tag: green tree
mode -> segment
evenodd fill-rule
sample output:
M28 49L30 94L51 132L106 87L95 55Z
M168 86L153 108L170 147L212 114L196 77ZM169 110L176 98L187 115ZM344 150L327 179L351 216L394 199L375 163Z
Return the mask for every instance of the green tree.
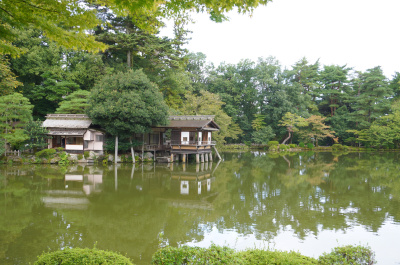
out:
M9 54L13 56L17 56L28 50L20 47L16 47L13 43L19 34L13 29L19 29L31 26L43 32L43 35L52 40L65 47L85 50L96 51L99 49L105 49L106 45L95 41L94 37L88 34L87 31L95 27L98 22L94 11L86 6L79 0L56 1L50 0L36 0L24 1L4 0L0 2L0 15L1 19L0 30L0 54Z
M32 120L28 122L24 128L24 132L28 137L27 141L25 143L24 149L32 149L34 153L36 153L38 149L42 149L46 148L48 144L47 140L51 138L51 137L47 135L48 131L45 127L42 126L43 122L39 120L36 121Z
M307 107L312 111L316 111L316 98L320 95L318 94L319 82L318 84L319 76L319 69L320 65L319 60L312 64L309 63L307 59L304 57L297 62L293 66L291 70L287 70L284 74L286 79L288 80L290 85L294 87L295 90L299 90L301 93L309 96L309 100L312 100L312 102L307 103Z
M298 127L302 127L307 125L308 124L305 118L298 116L300 115L289 113L291 112L287 112L282 118L282 119L279 124L281 126L286 127L288 133L288 137L282 142L282 144L286 144L287 141L291 138L292 134L293 133L298 131L299 130Z
M275 134L270 126L265 126L263 127L262 127L258 130L254 131L252 134L252 140L254 143L263 144L265 145L271 140L275 137Z
M217 141L218 144L224 144L227 138L236 139L241 132L241 130L237 124L234 124L232 118L230 117L223 111L222 106L224 104L220 99L218 95L202 90L199 96L191 93L187 93L185 97L186 99L181 110L182 114L187 115L215 115L215 121L220 127L220 131L213 135L213 139Z
M393 93L389 86L387 81L380 67L374 67L376 68L369 69L363 73L359 72L357 77L352 80L353 86L353 90L349 101L352 111L349 119L357 124L357 129L360 130L369 128L373 121L382 116L389 113L390 107L390 99L393 95Z
M14 92L16 88L22 85L22 83L16 80L16 78L15 74L11 71L8 60L6 59L2 56L0 56L0 96L2 96L10 94Z
M324 70L319 73L319 78L321 85L320 89L318 90L322 96L322 99L319 104L320 113L327 115L334 116L338 108L344 105L344 101L347 97L348 83L349 82L347 76L350 69L345 66L330 65L328 66L324 66Z
M55 113L66 114L84 114L86 111L87 106L88 108L88 97L90 96L90 92L89 91L81 90L77 90L71 94L65 97L65 98L60 104Z
M27 49L28 51L19 57L10 59L12 69L18 77L17 80L23 83L22 91L23 95L29 99L34 106L33 113L33 117L42 119L46 114L54 112L64 97L83 86L94 84L93 78L93 74L97 74L101 76L106 71L102 69L96 70L103 65L96 64L97 60L101 62L101 57L93 55L88 57L86 53L80 52L73 52L56 46L55 43L42 36L39 31L30 29L19 30L19 35L14 44L17 47L22 47ZM87 69L88 60L92 66ZM93 88L89 86L83 88L88 90ZM82 80L82 75L86 77L86 81Z
M1 138L5 139L5 146L9 142L13 144L13 145L17 145L27 139L27 136L23 132L22 127L28 122L32 119L32 106L27 98L23 97L21 93L16 93L0 97L0 134Z
M333 139L335 137L334 133L336 133L334 131L330 130L330 126L329 126L324 123L325 117L320 116L316 115L313 115L305 120L306 124L300 127L305 127L300 129L300 137L304 139L306 142L311 141L315 142L315 145L318 146L319 141L323 139L328 137Z
M149 80L142 70L133 71L131 70L125 73L119 73L105 76L100 82L96 84L89 97L88 104L87 113L92 120L94 124L100 125L108 133L115 137L116 141L115 152L115 158L117 157L118 149L118 137L130 137L134 133L148 133L153 125L166 125L168 114L168 109L157 86Z

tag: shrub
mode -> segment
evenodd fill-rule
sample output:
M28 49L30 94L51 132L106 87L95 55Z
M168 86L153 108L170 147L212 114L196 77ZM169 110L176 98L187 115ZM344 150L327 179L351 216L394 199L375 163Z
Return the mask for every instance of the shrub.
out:
M305 147L305 143L304 142L300 142L299 145L299 147L304 148Z
M79 160L83 159L83 155L82 154L78 154L77 159Z
M285 151L289 149L289 146L287 145L281 144L280 146L279 144L279 148L281 151Z
M332 146L332 150L336 151L337 150L343 150L343 146L340 144L333 144Z
M303 265L312 264L318 264L317 260L313 258L304 256L296 252L275 251L263 250L253 249L255 250L249 250L237 253L239 258L244 262L242 263L247 265L258 264L280 264L284 265L289 264L294 265L299 264Z
M152 264L207 264L244 264L238 260L235 253L232 249L225 247L221 247L213 245L207 249L205 248L184 246L177 248L168 246L164 248L159 249L152 257Z
M307 257L295 252L273 251L257 250L257 249L238 252L226 247L220 247L213 245L209 249L204 248L183 246L179 248L169 247L169 246L158 250L152 257L152 264L185 264L189 265L194 264L240 264L244 265L261 264L290 264L294 265L307 264L317 264L317 260L313 258Z
M280 145L279 144L279 142L277 141L269 141L267 145L270 146Z
M319 261L321 265L336 264L343 264L348 265L352 264L363 265L370 265L376 263L375 258L374 252L368 247L347 245L348 246L337 247L333 249L330 253L325 253L319 257Z
M70 162L68 158L69 158L69 154L65 153L67 152L62 152L61 154L60 152L59 158L60 156L60 161L57 163L60 165L65 166L69 165L69 161Z
M295 144L289 144L289 147L292 148L296 148L298 146Z
M126 257L114 252L95 249L87 249L76 248L72 249L66 249L42 254L34 264L37 265L70 264L117 264L121 264L133 265L133 263Z
M279 145L270 145L268 149L268 150L275 151L279 149Z
M61 152L65 150L66 149L62 147L61 147L54 148L57 150L57 152Z
M307 143L307 148L309 149L313 149L314 147L315 146L311 143Z
M89 158L90 154L90 152L88 151L84 151L84 155L85 159Z
M54 149L45 149L40 151L36 153L35 152L35 156L41 158L47 158L47 159L49 158L56 153L56 150Z

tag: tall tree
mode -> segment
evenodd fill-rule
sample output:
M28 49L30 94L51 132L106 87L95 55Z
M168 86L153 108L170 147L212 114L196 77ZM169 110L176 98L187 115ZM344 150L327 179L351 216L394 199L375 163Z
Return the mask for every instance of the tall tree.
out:
M344 101L347 97L348 84L348 80L347 76L350 69L345 66L329 65L324 67L324 68L320 73L319 80L321 84L319 91L322 96L322 100L319 102L319 106L320 112L324 115L330 115L331 117L335 115L338 108L344 105Z
M363 73L359 72L357 77L352 80L353 88L351 96L348 101L350 104L352 112L349 118L356 123L359 130L369 128L372 122L378 118L389 113L390 107L390 98L394 95L388 84L387 80L379 66L374 68L370 69Z
M119 73L105 76L95 87L91 92L88 103L87 113L94 123L99 125L106 130L106 132L115 137L116 142L115 149L115 164L117 160L118 148L118 137L130 137L135 133L148 133L153 125L166 125L168 114L168 108L163 99L162 94L158 91L158 87L148 79L146 75L141 70L133 71L131 70L125 73ZM134 156L132 147L132 158Z
M9 95L0 97L0 137L5 139L5 146L7 142L11 142L15 145L20 142L22 142L28 138L23 132L22 127L32 119L32 106L27 98L23 97L21 93L15 93Z

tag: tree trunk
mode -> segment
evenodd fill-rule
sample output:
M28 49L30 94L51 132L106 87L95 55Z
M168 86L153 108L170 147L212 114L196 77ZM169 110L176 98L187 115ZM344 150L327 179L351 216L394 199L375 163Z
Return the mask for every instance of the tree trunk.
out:
M129 138L130 142L131 148L132 162L135 163L134 148L133 150L132 141L132 137Z
M291 138L291 131L292 130L288 129L288 133L289 133L288 137L281 143L284 144Z
M115 153L114 160L114 164L117 164L118 150L118 136L115 136Z

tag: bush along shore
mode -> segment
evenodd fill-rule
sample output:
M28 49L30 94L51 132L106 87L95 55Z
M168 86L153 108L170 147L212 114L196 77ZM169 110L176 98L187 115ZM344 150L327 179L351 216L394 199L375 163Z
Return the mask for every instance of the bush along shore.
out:
M74 154L68 153L62 148L56 148L54 149L45 149L40 151L33 154L29 153L23 153L19 156L15 155L3 156L0 157L0 163L17 164L52 164L65 165L79 163L89 163L106 164L114 162L114 156L109 154L106 151L104 154L100 155L93 152L86 151L82 154ZM143 158L142 158L141 154L135 156L135 162L154 162L153 154L149 152L145 152ZM131 154L122 154L117 157L117 163L132 163L132 158Z
M322 254L319 258L315 258L304 256L297 252L292 252L252 249L241 251L236 251L230 248L213 245L207 248L183 246L178 248L168 246L157 250L152 257L151 264L157 265L178 264L196 265L209 264L236 264L241 265L264 264L287 265L300 265L315 264L326 265L330 264L357 265L369 265L376 264L374 252L369 247L348 245L334 248L331 252ZM48 253L43 253L34 264L36 265L65 264L124 264L129 265L134 264L130 259L118 253L95 249L87 249L76 248L72 249L66 249Z
M330 146L315 146L311 143L305 143L301 142L297 145L298 144L281 144L277 141L271 141L266 144L253 144L249 143L245 144L228 144L218 147L219 150L223 152L226 151L257 151L280 152L288 152L309 151L311 150L316 151L339 152L345 152L380 151L398 151L400 150L388 147L382 148L358 147L353 147L345 145L337 144Z
M0 163L25 164L55 164L64 165L78 163L99 163L106 164L114 162L114 156L105 152L104 154L100 155L93 152L86 151L82 154L76 154L66 153L63 148L57 148L53 149L45 149L33 154L26 153L22 153L21 156L12 155L0 157ZM243 144L231 144L218 146L218 149L223 152L236 152L259 151L265 151L274 154L284 155L289 152L318 151L332 152L339 154L344 154L350 152L364 152L387 151L400 151L397 149L382 148L378 149L362 147L350 147L345 145L337 144L330 146L320 146L316 147L311 143L288 144L286 145L280 144L276 141L270 141L267 145ZM135 155L135 162L154 162L154 157L152 152L145 152L142 159L141 153ZM117 163L132 163L132 157L130 153L128 154L122 154L117 157Z

